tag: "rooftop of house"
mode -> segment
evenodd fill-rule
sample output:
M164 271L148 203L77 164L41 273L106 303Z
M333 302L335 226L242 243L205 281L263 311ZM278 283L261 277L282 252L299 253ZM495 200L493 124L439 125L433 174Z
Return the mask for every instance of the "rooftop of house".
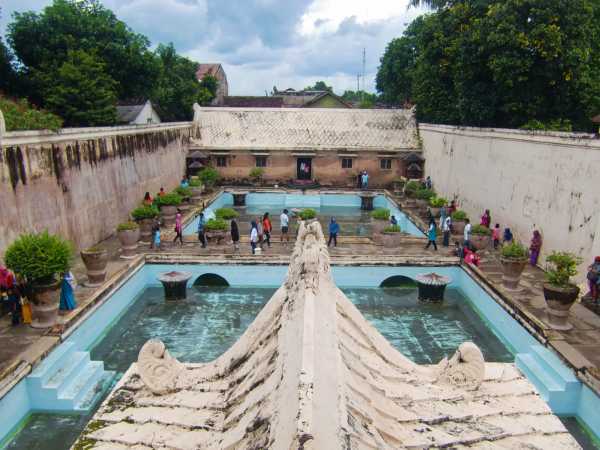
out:
M223 103L221 106L228 107L249 107L258 108L262 107L269 108L279 108L283 106L283 100L281 97L267 96L224 96Z
M203 64L198 64L198 68L196 74L197 79L200 80L206 75L216 76L218 72L221 67L221 63L205 63Z
M145 106L149 101L139 101L134 104L120 104L116 106L117 112L117 116L118 122L123 123L129 123L135 120Z

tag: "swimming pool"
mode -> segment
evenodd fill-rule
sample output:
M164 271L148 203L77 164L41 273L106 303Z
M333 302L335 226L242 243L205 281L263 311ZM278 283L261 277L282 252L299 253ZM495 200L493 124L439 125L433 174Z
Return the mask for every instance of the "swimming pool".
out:
M332 266L335 282L390 342L408 357L421 364L437 363L442 357L453 353L459 343L470 339L480 345L487 361L517 361L545 399L557 413L577 417L593 430L600 429L596 412L600 404L598 397L574 378L569 369L543 347L507 313L460 267L400 267L382 266L358 267ZM87 353L92 361L102 361L106 372L114 372L117 377L136 359L140 346L152 336L163 340L173 355L187 362L210 361L227 349L241 334L284 279L288 266L274 265L208 265L196 264L183 266L147 264L141 267L94 312L91 320L85 320L46 360L64 361L63 367L69 367L69 355L78 352ZM21 382L0 401L0 412L5 419L0 426L4 437L23 425L25 430L8 443L8 448L35 448L36 442L64 442L67 449L85 425L91 411L80 411L81 415L64 414L74 411L63 410L60 415L36 414L29 421L23 420L32 410L53 410L53 403L40 404L40 391L31 382L31 376ZM414 288L379 289L379 285L387 278L400 275L412 279L416 274L432 270L453 278L444 304L427 304L417 301ZM165 302L156 276L161 272L182 269L194 273L190 283L188 300L181 302ZM207 272L226 278L230 286L226 288L191 287L196 278Z
M246 206L235 208L240 214L238 221L243 233L252 219L256 220L266 212L270 214L276 234L279 229L279 216L285 208L289 210L296 209L311 208L316 210L323 229L327 231L327 225L334 216L340 225L342 235L371 236L371 221L370 212L361 210L361 200L359 195L351 194L335 194L331 193L311 194L259 193L250 192L246 196ZM401 228L405 232L415 236L424 236L415 224L398 208L394 202L381 193L374 197L374 208L388 208L396 218ZM223 192L203 210L206 219L214 217L214 212L221 207L233 207L233 195L228 192ZM198 219L196 218L184 227L184 235L191 235L197 232Z

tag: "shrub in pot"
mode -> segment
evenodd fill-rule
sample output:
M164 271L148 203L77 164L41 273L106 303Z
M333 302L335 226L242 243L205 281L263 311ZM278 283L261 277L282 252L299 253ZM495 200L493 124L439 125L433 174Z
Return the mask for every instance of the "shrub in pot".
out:
M191 207L190 203L192 195L192 191L190 187L184 187L178 186L173 192L181 197L182 201L178 208L181 212L185 214L189 211Z
M513 240L513 242L503 245L501 249L501 258L500 258L503 275L502 277L503 285L506 289L517 291L521 275L527 263L528 253L528 249L519 242Z
M118 238L121 244L122 253L121 254L121 258L128 259L134 258L136 256L137 246L137 242L139 238L139 227L137 223L132 221L119 224L117 228L117 232Z
M397 225L389 225L385 226L380 236L381 236L378 243L382 244L386 248L391 248L398 247L400 244L402 236L402 231L400 226L396 224Z
M238 217L239 215L237 211L236 211L232 208L228 208L224 207L226 208L220 208L215 211L215 217L219 219L230 220Z
M576 300L580 291L579 287L572 283L570 279L577 274L577 265L581 263L582 259L571 253L567 252L554 252L546 258L547 265L546 272L546 278L547 282L543 284L543 291L548 310L550 326L555 329L562 330L570 330L572 327L567 320L570 308Z
M131 217L138 223L140 230L140 241L148 243L151 239L152 235L152 228L155 218L159 216L159 211L157 207L153 205L151 206L147 206L143 205L131 211Z
M250 178L255 185L261 185L264 174L264 169L260 167L255 167L250 170L249 175Z
M220 176L217 170L211 167L206 167L199 172L198 177L199 179L206 188L206 190L210 192L214 186L217 182Z
M385 208L376 208L371 212L372 224L372 235L375 240L379 239L376 235L380 234L389 223L390 215L391 213L389 209Z
M80 252L81 256L86 268L87 278L86 286L91 287L97 287L104 283L106 276L106 270L108 259L108 251L104 248L100 246L92 246Z
M163 220L164 225L167 227L173 227L175 223L175 217L177 213L177 207L181 204L182 200L181 196L175 193L170 193L160 197L156 197L156 202L160 209Z
M229 228L228 224L225 219L219 218L214 218L207 221L205 225L205 234L207 239L216 241L217 243L221 243L225 238L227 234Z
M32 327L43 328L55 326L58 313L59 302L60 276L69 270L71 264L73 251L70 243L57 236L44 232L36 234L23 234L7 248L4 257L6 266L15 273L25 278L32 288L33 295L32 302Z
M430 199L434 197L435 193L431 190L427 189L421 189L417 191L415 195L417 200L417 205L422 209L424 209L428 207Z
M473 225L471 231L471 238L470 243L478 250L482 250L486 248L490 245L491 241L491 230L483 225Z
M298 214L299 218L303 220L310 220L316 218L317 214L317 213L314 209L310 208L306 208L301 210Z
M447 199L440 197L434 196L429 199L429 204L431 212L434 217L439 217L440 215L441 208L447 204Z
M452 233L462 235L464 231L466 220L468 217L465 212L461 210L458 210L451 214L452 224Z

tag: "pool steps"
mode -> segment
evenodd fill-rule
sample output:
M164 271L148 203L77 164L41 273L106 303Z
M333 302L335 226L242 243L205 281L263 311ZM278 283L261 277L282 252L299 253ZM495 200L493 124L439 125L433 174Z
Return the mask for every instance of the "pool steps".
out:
M581 384L574 375L560 360L552 351L540 345L532 345L529 353L520 353L516 355L515 364L534 385L543 399L548 403L554 413L559 414L570 414L577 409L577 404L581 388Z
M102 361L91 361L89 352L78 351L74 343L66 341L53 352L27 377L30 398L33 409L47 411L86 411L90 409L103 391L114 378L114 372L104 370L104 365Z

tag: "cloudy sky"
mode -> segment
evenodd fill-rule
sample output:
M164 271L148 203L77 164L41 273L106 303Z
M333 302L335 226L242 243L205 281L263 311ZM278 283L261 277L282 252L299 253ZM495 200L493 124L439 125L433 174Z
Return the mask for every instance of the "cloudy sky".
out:
M373 92L377 67L386 45L391 39L400 35L408 23L423 11L407 8L408 0L101 0L133 29L148 36L154 44L172 41L179 52L199 62L222 62L228 77L230 95L262 95L276 86L281 90L289 87L302 88L321 79L333 86L336 92L341 93L347 89L356 90L357 75L362 69L362 50L366 49L365 89ZM13 11L40 10L52 0L2 0L2 17L0 21L0 30L4 30Z

